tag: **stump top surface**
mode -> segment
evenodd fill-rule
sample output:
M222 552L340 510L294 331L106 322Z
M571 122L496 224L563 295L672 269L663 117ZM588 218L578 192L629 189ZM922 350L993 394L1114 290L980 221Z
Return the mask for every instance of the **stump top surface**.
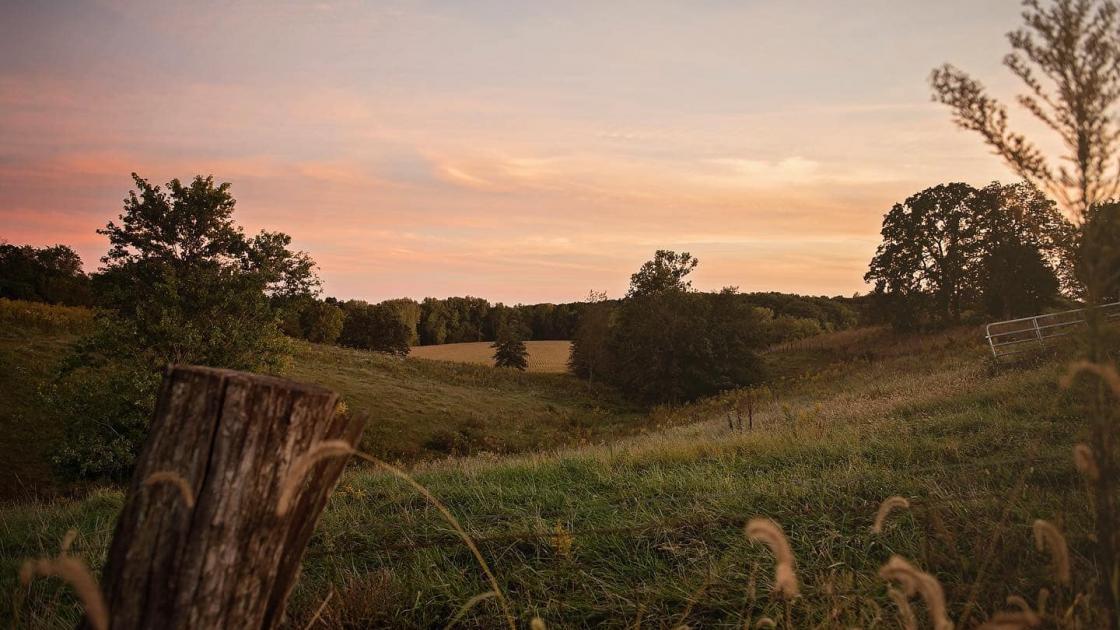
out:
M256 384L287 389L311 394L332 395L333 391L323 386L315 384L298 381L276 376L236 370L185 364L172 364L167 366L165 374L183 373L217 377L245 381L250 381Z

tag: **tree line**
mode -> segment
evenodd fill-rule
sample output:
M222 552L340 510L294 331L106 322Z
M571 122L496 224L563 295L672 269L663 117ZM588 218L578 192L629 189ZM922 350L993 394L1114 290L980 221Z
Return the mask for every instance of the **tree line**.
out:
M595 299L577 303L508 306L473 297L386 300L377 304L321 297L321 285L311 255L291 248L291 237L281 232L246 233L234 220L235 201L228 185L200 175L187 183L174 179L159 187L133 173L135 190L130 191L118 218L97 231L110 241L98 272L87 276L77 253L65 246L42 248L0 244L0 297L96 307L94 331L77 341L42 395L65 434L52 460L67 477L120 479L126 477L146 433L162 369L169 364L185 363L252 371L275 371L289 358L292 337L403 354L414 344L493 340L497 365L524 369L526 362L524 339L576 339L571 368L578 374L614 385L633 398L647 402L680 401L758 380L761 369L755 350L769 343L852 325L857 319L854 308L840 300L768 293L743 295L731 288L715 294L693 292L685 277L697 263L690 255L661 251L632 278L630 293L620 300Z

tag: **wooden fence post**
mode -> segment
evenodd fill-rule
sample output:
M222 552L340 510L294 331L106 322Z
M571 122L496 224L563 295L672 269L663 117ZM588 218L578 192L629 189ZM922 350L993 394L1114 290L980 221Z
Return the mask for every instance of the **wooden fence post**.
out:
M115 531L102 578L113 629L156 628L163 629L274 628L281 622L286 602L297 577L302 555L329 495L345 466L345 458L330 458L311 467L287 514L275 515L282 484L294 461L321 440L340 439L356 445L363 427L361 419L333 414L338 395L324 388L261 375L198 367L174 366L165 373L150 433L140 457Z

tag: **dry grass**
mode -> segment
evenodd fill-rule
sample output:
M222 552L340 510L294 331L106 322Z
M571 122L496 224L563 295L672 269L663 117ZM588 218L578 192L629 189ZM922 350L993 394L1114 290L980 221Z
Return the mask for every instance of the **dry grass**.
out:
M490 342L473 342L412 347L410 357L432 360L483 365L493 365L493 349ZM529 364L528 371L543 373L563 373L567 371L567 364L571 345L570 341L550 341L525 341L529 356Z

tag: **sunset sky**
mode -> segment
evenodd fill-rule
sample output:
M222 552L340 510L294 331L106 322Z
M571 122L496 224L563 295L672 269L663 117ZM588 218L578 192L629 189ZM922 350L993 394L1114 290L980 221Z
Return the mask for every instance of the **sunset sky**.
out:
M16 244L71 244L93 271L108 243L93 231L118 215L134 171L156 183L206 173L233 184L238 220L248 230L283 230L318 261L328 296L368 299L472 294L507 303L578 300L592 288L620 296L632 272L658 248L688 250L701 259L693 285L834 295L864 291L863 274L876 245L882 214L909 194L944 181L1011 181L1011 175L974 137L953 127L946 109L930 102L927 78L932 67L948 60L980 77L1000 96L1013 94L1013 78L999 65L1021 8L1016 0L927 0L638 2L190 2L174 8L159 2L116 0L78 2L5 0L0 12L0 238Z

